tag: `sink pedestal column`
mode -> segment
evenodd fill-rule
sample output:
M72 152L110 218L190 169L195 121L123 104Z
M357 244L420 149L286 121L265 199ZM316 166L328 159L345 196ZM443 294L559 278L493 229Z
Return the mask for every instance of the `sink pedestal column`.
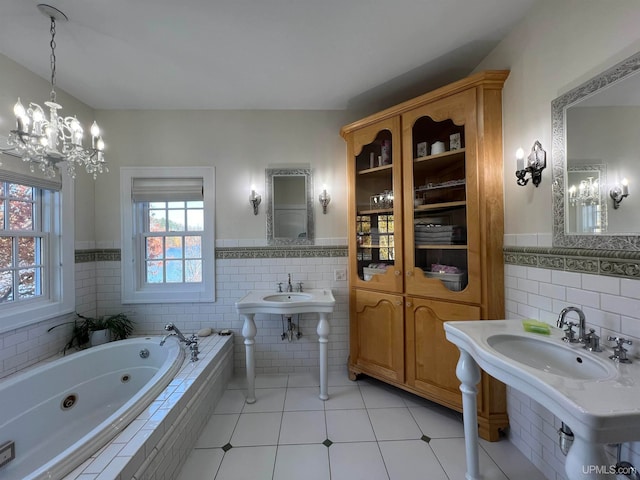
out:
M466 480L481 480L479 465L478 438L477 409L477 395L478 391L476 386L480 380L480 370L474 359L465 351L460 348L460 355L456 370L456 375L461 382L460 389L462 393L464 428L467 471L465 477Z
M612 468L612 464L605 451L602 445L588 442L574 433L574 439L566 458L565 463L565 473L570 480L614 480L617 476L611 472Z
M320 375L320 392L319 399L326 400L329 398L328 393L328 337L330 330L330 326L328 320L328 313L319 313L319 321L317 327L317 333L319 337L319 351L320 357L319 361Z
M254 355L255 341L257 330L254 320L254 314L242 314L241 316L244 321L242 332L244 339L246 358L247 384L247 395L246 402L252 404L256 402L255 391L255 359Z

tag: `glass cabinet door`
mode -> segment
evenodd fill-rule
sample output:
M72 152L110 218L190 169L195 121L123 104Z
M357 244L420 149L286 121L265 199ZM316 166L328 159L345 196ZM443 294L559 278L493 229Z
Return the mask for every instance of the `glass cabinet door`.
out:
M480 298L480 281L475 279L479 268L479 239L476 178L475 111L474 103L458 98L464 95L460 94L450 99L434 103L407 113L403 118L403 125L405 138L404 149L405 233L406 293L435 297L478 302Z
M349 174L352 185L349 201L350 207L349 215L352 237L349 241L350 251L350 275L357 277L352 279L352 285L379 290L398 292L402 292L402 224L401 217L402 205L401 182L400 129L399 117L382 121L353 133L349 143Z

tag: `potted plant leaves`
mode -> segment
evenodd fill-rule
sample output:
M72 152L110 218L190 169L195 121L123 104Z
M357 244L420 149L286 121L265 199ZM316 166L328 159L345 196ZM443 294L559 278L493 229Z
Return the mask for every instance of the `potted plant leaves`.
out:
M106 315L99 317L89 317L76 313L77 318L72 322L66 322L54 326L48 329L48 332L60 326L73 323L71 338L64 348L63 354L69 349L75 347L79 349L97 345L111 341L125 339L133 332L133 321L128 318L126 314L122 313L111 315Z

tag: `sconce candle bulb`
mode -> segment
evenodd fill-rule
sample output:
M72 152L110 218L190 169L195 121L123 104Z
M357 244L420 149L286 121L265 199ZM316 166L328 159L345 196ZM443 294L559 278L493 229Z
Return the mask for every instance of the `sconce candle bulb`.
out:
M516 153L517 169L515 173L517 178L517 184L523 186L527 184L530 179L525 177L529 174L534 185L538 187L542 179L542 172L546 167L546 152L539 141L536 141L532 147L531 152L527 158L527 166L524 168L524 152L520 147Z
M628 180L624 177L620 184L614 186L609 192L611 197L613 201L613 205L614 209L618 209L623 199L629 196Z
M260 205L261 201L261 195L256 192L255 190L255 186L251 185L251 192L249 198L249 202L250 204L253 208L254 215L258 215L258 206Z
M327 214L327 207L330 202L331 198L329 194L327 192L326 185L323 185L322 190L322 192L319 197L319 202L320 202L322 206L323 214Z

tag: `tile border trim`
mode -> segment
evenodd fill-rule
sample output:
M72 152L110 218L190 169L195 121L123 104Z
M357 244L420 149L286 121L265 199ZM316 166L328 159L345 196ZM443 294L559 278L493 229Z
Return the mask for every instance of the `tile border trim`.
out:
M236 247L217 247L215 250L216 256L216 260L223 259L256 259L279 258L308 258L331 257L348 257L348 247L343 245L325 246L317 246L309 245L295 246L289 245L287 246ZM76 264L100 261L121 261L121 249L88 249L88 250L75 250L75 262Z
M640 252L634 251L588 249L546 247L511 247L503 247L504 264L505 264L590 274L612 276L633 279L640 279Z

